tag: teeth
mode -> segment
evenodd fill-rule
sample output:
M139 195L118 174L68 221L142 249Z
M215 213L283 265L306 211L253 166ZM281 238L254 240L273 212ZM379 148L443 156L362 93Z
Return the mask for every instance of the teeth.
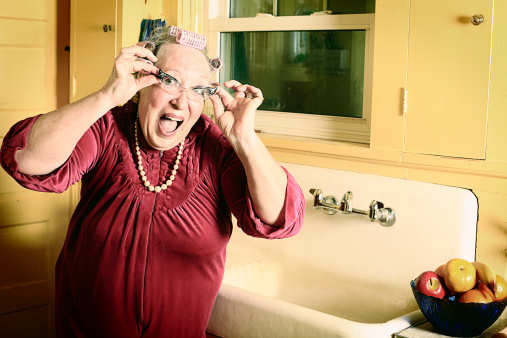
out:
M178 122L182 122L182 120L180 119L175 118L167 116L162 116L163 118L173 121Z

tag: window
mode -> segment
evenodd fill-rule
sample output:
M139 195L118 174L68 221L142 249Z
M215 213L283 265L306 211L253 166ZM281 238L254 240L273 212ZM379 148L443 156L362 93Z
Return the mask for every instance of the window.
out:
M374 0L353 1L309 0L287 1L280 0L273 2L269 1L221 0L209 0L210 18L208 25L209 47L224 60L224 69L220 71L220 82L233 79L261 88L265 99L256 117L256 129L266 133L365 143L369 143L371 100L371 79L373 48ZM333 14L316 13L325 10ZM345 14L341 13L364 13L360 14Z

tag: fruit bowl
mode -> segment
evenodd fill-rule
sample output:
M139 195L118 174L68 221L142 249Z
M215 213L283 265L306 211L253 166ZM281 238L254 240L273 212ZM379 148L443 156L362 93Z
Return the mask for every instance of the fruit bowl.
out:
M447 299L441 299L425 295L415 289L415 280L412 280L411 286L414 296L421 311L437 332L446 335L456 337L474 337L479 335L493 324L497 320L504 310L507 305L507 300L500 301L483 304L477 303L463 303Z

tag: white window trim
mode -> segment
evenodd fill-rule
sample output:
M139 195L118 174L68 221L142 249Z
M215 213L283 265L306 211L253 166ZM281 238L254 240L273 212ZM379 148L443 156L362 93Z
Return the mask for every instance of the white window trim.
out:
M363 118L356 118L264 111L257 111L255 126L256 130L264 133L295 136L338 141L343 141L369 144L371 127L371 112L373 52L375 14L324 15L241 18L228 19L228 0L210 0L205 2L205 13L209 13L209 19L205 25L205 33L208 38L209 55L218 55L220 50L220 33L225 32L260 31L322 30L359 30L364 29L366 33L364 86L363 95Z

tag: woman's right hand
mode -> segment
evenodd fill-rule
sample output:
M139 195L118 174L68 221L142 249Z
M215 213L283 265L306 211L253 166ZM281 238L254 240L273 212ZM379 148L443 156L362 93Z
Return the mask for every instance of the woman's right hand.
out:
M118 105L123 104L129 100L141 89L157 83L159 79L154 75L158 74L158 68L152 65L158 60L151 51L139 45L122 48L119 55L115 58L113 70L107 82L101 90L111 101L113 107ZM136 77L135 73L140 72L146 75ZM145 58L153 63L146 61L141 58Z

